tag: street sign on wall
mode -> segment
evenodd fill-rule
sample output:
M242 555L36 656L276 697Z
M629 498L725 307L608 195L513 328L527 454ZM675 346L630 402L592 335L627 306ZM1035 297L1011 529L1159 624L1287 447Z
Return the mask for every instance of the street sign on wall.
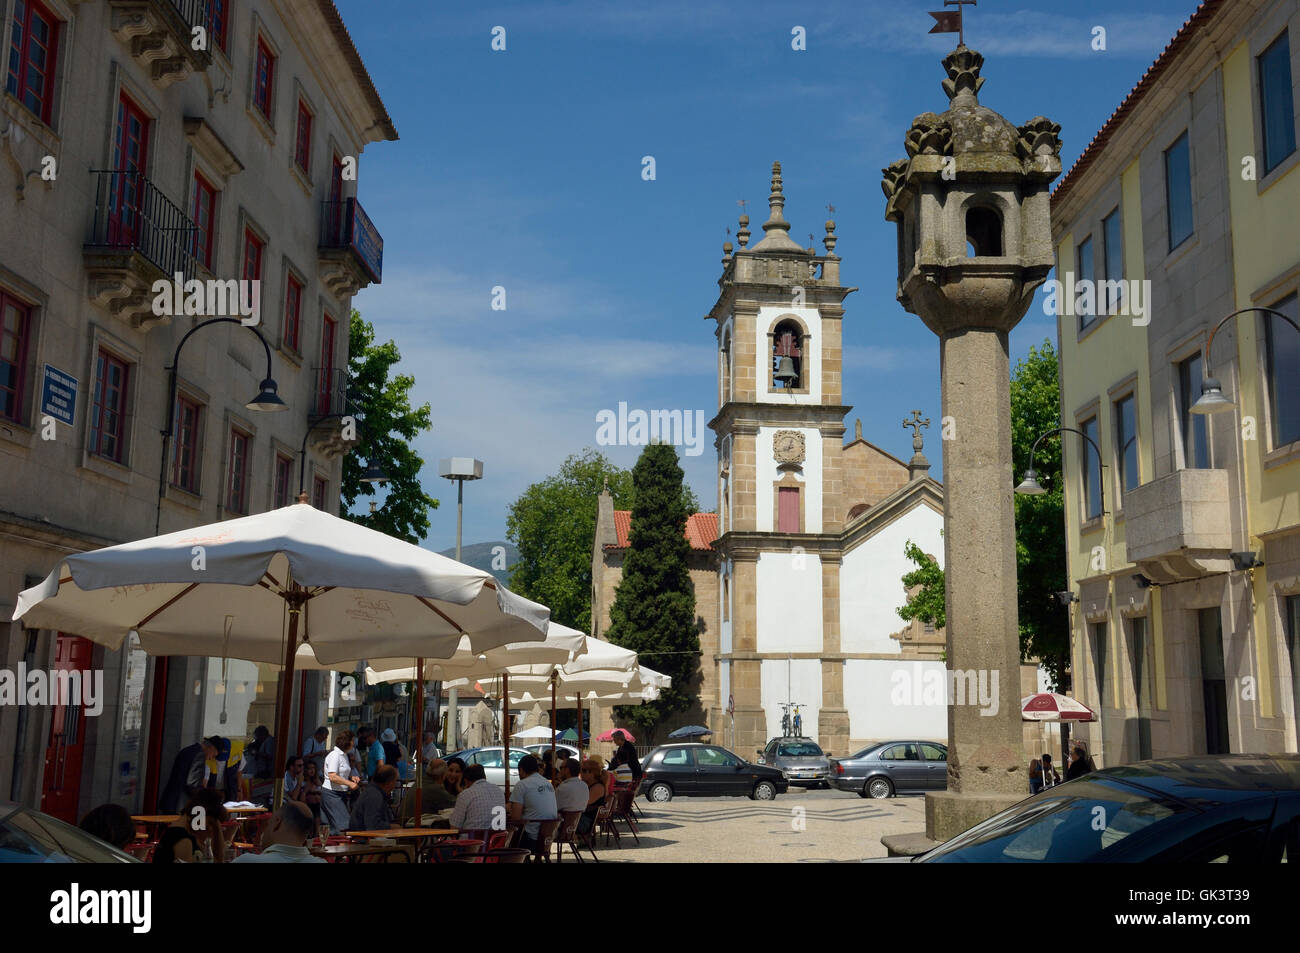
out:
M72 426L74 421L78 381L79 380L45 363L42 381L41 398L41 412L52 417L61 423Z

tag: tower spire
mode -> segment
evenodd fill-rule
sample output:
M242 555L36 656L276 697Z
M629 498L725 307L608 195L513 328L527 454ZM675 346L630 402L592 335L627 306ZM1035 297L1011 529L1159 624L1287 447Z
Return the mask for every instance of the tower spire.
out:
M775 161L772 166L771 187L769 198L769 218L762 226L766 236L754 246L753 251L785 251L807 255L808 251L800 246L789 234L790 225L783 216L783 208L786 200L783 191L782 169L780 161Z

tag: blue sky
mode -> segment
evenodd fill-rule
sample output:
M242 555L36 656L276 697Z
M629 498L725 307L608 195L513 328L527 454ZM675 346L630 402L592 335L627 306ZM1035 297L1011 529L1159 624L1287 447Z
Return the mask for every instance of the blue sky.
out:
M905 460L911 455L910 433L900 423L913 407L934 421L926 451L940 479L938 340L895 301L895 227L884 221L880 169L905 155L902 139L915 114L946 109L940 59L957 44L955 35L926 35L940 0L796 3L659 0L648 4L552 2L448 4L414 0L335 0L400 133L400 141L369 146L360 163L359 198L385 239L384 283L361 292L353 303L403 354L402 369L416 377L415 399L432 403L434 428L418 441L428 490L442 501L425 544L436 551L455 543L455 493L436 473L440 456L475 456L485 461L485 478L466 487L465 543L503 538L507 507L528 484L556 471L566 456L596 443L596 415L625 401L632 408L716 411L715 342L706 314L716 299L725 227L735 232L739 199L747 199L755 239L762 235L771 162L781 160L791 234L804 245L811 231L820 246L828 202L835 206L842 284L859 287L846 301L844 398L868 439ZM1197 5L1194 0L1064 3L985 0L967 14L967 44L986 56L981 101L1017 124L1041 114L1061 123L1067 169ZM706 510L717 505L711 441L701 456L681 456L687 476ZM1012 336L1013 362L1055 331L1054 321L1034 307ZM603 449L620 466L632 466L640 448ZM505 27L506 51L491 50L493 27ZM642 156L655 157L656 180L642 180ZM793 27L806 28L806 51L791 49ZM506 310L491 309L494 286L506 288ZM1091 49L1096 25L1106 29L1106 51Z

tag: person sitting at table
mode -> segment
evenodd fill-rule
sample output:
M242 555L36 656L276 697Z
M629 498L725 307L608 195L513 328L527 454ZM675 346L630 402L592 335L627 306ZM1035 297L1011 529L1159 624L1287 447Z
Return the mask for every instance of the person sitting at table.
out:
M318 825L321 815L322 787L315 760L309 760L305 762L302 782L300 786L301 796L300 800L308 807Z
M457 795L448 790L445 781L447 770L447 764L440 759L435 759L429 763L427 772L430 782L428 786L422 789L422 803L434 812L444 811L455 806Z
M464 776L466 766L464 760L458 757L446 758L446 776L443 783L445 788L454 796L458 796L468 785Z
M212 862L225 863L225 842L221 824L229 818L220 792L205 788L192 796L179 817L164 830L154 851L152 863L199 862L210 853Z
M558 819L555 791L541 772L538 760L534 755L526 755L519 761L519 783L512 788L509 819L512 824L523 824L523 832L519 846L531 849L537 849L541 821Z
M553 760L553 752L549 749L542 751L541 765L539 771L546 781L552 781L555 776Z
M322 786L322 798L321 807L324 821L336 834L348 830L349 816L346 800L348 795L357 789L360 783L359 775L352 765L349 755L353 742L352 732L345 730L338 734L335 747L326 757L325 766L326 774Z
M365 786L352 809L350 817L350 830L378 830L401 827L393 819L389 798L399 781L397 769L390 765L381 765L369 784Z
M313 856L305 844L315 831L315 822L306 805L299 801L285 801L265 829L261 839L261 853L245 853L234 859L231 863L326 863L324 858Z
M555 792L557 810L561 813L575 811L582 812L587 808L589 799L589 788L581 776L579 764L575 759L566 758L560 760L558 774L559 782Z
M304 760L302 756L290 756L287 760L285 768L284 785L284 794L286 798L301 801L303 797L303 790Z
M566 748L558 748L556 751L556 758L554 776L552 779L553 786L557 787L563 782L562 769L566 761L570 760L571 754ZM578 777L579 770L576 764L572 771L574 779Z
M463 778L466 786L462 789L450 818L451 827L460 830L486 831L503 829L506 814L504 794L500 788L486 780L485 770L482 765L474 764L465 767Z
M578 834L587 834L592 830L597 813L607 794L608 786L608 777L599 758L593 757L581 762L580 777L586 782L588 789L588 797L586 806L577 828Z
M136 828L128 810L120 805L113 803L107 803L94 808L84 817L79 825L80 829L103 841L123 850L135 842Z

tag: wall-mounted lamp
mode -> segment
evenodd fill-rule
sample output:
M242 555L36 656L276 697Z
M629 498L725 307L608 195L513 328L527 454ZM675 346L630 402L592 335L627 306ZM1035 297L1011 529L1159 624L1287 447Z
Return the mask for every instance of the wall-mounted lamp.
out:
M1059 591L1055 593L1056 598L1062 606L1068 606L1072 603L1078 601L1078 595L1071 591L1068 590L1064 591Z
M1252 551L1230 552L1230 557L1233 564L1234 570L1244 570L1256 568L1265 565L1259 557L1257 553Z
M1152 581L1140 573L1131 576L1138 588L1143 589L1149 588L1153 585Z

